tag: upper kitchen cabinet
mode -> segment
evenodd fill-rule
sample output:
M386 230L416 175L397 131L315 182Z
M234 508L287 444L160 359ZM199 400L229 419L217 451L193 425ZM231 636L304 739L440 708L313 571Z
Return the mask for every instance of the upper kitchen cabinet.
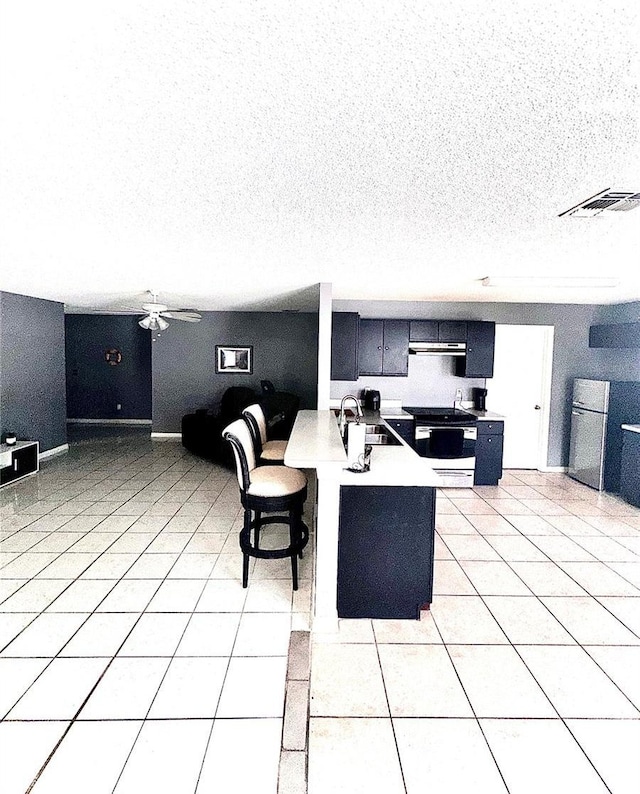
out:
M358 363L359 314L351 312L333 312L332 317L331 360L331 380L357 381L359 372Z
M408 376L408 367L409 321L399 320L385 320L361 319L359 325L358 359L359 363L359 375Z
M440 321L438 324L438 342L464 342L467 338L468 328L467 330L468 323L463 321Z
M424 320L416 320L410 322L410 341L415 342L465 342L467 335L467 323L463 321L446 321Z
M463 377L486 378L493 378L493 370L495 339L495 322L468 321L466 325L466 355L455 359L455 375Z
M439 321L431 320L416 320L410 322L410 341L415 342L435 342L439 341L438 332Z
M591 326L589 336L589 348L640 348L640 322L631 322L629 323L621 323L597 325Z

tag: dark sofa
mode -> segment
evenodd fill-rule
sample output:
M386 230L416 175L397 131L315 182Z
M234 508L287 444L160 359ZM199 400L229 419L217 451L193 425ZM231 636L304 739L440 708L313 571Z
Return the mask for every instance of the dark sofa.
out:
M222 437L222 432L227 425L241 417L243 409L252 403L259 402L265 413L269 438L278 439L288 439L299 407L299 398L295 395L285 392L274 391L266 394L259 394L251 388L238 386L229 388L224 392L218 413L205 407L198 409L193 413L185 415L182 419L182 445L196 455L232 468L233 458L230 446Z

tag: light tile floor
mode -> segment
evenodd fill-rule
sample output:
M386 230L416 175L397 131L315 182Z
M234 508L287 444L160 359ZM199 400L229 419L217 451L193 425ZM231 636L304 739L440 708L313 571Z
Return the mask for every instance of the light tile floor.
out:
M242 590L238 538L240 505L235 474L189 455L179 443L151 441L147 433L119 432L72 445L70 452L45 462L40 473L0 490L0 792L7 794L162 792L233 792L276 794L281 743L288 643L291 630L309 628L311 553L300 563L300 589L293 595L288 560L253 561L249 589Z
M47 461L40 474L0 490L0 791L6 794L69 792L276 792L282 729L287 646L290 630L309 626L311 553L302 562L300 591L292 595L288 564L260 560L252 565L249 590L242 590L237 536L239 508L236 479L225 470L198 460L173 442L154 442L134 432L127 437L75 444L69 454ZM640 512L611 495L600 495L558 473L508 472L498 488L439 492L434 603L420 621L341 621L339 635L314 635L309 763L309 792L497 792L637 792L640 730Z
M640 781L640 511L611 495L599 494L561 474L513 471L505 473L499 487L439 492L437 500L435 591L431 610L418 621L342 620L338 636L313 634L309 750L309 794L376 792L391 794L434 792L531 793L638 794Z

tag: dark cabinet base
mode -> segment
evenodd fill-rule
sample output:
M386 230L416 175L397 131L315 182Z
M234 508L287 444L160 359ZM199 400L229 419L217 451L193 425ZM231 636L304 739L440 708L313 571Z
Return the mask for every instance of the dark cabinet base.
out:
M474 485L496 486L502 476L504 425L502 421L487 422L481 421L478 424L478 433L476 445L476 460L474 476Z
M629 503L640 508L640 434L630 431L623 431L623 440L621 470L620 485L620 492L622 497Z
M338 617L346 618L419 619L421 606L432 601L435 506L435 488L422 487L344 486L340 490L340 506L337 595Z

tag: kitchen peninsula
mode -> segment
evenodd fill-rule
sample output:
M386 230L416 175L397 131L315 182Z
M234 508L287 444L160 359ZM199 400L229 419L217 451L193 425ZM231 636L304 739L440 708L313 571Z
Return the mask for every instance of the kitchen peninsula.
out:
M299 411L285 454L285 464L292 467L316 470L318 485L316 512L316 549L314 615L314 631L336 631L338 617L418 618L420 607L432 599L435 507L435 490L440 481L426 459L419 457L382 419L376 418L399 444L373 446L370 471L360 473L346 471L347 459L334 411Z

